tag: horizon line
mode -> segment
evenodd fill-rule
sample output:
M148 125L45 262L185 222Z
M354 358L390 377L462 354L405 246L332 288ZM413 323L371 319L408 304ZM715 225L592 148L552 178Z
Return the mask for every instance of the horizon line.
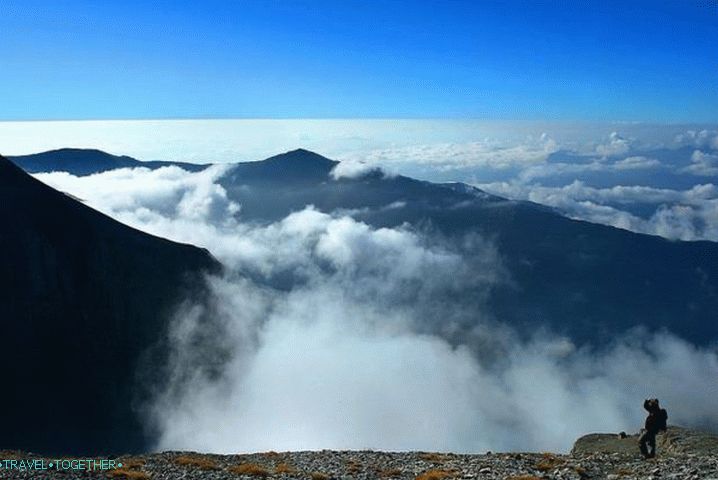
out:
M39 123L46 122L51 123L88 122L125 122L190 121L228 121L232 120L239 121L425 121L470 122L544 123L549 124L580 123L585 124L616 124L677 126L686 125L718 125L718 119L711 121L676 121L608 119L558 119L514 118L464 117L384 117L380 116L374 117L269 117L218 117L143 117L113 118L64 118L0 119L0 123Z

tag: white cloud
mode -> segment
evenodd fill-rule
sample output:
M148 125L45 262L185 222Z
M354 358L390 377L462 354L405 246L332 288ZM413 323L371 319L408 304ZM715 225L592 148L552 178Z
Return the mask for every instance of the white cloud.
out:
M695 175L704 176L718 176L718 154L711 154L705 153L699 150L695 150L691 157L691 165L685 168L684 171Z
M707 148L718 149L718 130L710 129L703 129L699 130L688 130L677 134L674 138L675 143L682 146L685 145L700 148Z
M642 156L632 156L626 158L622 160L617 161L613 164L613 168L617 170L629 170L648 169L658 167L661 165L660 161Z
M554 207L574 218L599 223L637 232L662 236L669 239L690 240L709 240L718 241L718 187L712 184L698 185L684 191L638 186L618 186L601 189L587 186L583 182L575 181L568 185L560 187L548 187L532 184L500 182L475 185L491 193L513 199L526 200ZM654 212L647 218L642 218L622 209L616 205L632 206L639 205L652 205Z
M360 178L375 172L380 174L383 176L391 176L386 173L380 168L363 161L355 161L347 160L339 163L334 167L330 173L331 177L336 180L344 178L349 179L353 179Z
M528 137L523 143L513 144L489 138L478 141L459 143L418 144L407 146L372 150L345 154L339 157L351 161L361 161L369 165L379 165L389 167L409 164L414 165L423 165L442 170L452 170L466 168L487 168L500 170L515 167L521 167L545 161L550 154L558 150L558 145L551 137L544 133L537 139Z
M620 155L628 153L631 148L631 140L623 137L619 133L614 131L610 134L608 143L600 144L596 146L596 153L604 157L608 157Z

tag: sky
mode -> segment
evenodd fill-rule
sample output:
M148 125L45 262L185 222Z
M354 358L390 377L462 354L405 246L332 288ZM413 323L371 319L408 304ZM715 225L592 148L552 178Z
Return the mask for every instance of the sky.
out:
M219 118L452 118L682 122L714 122L718 120L718 4L713 0L662 0L621 2L445 1L217 1L105 1L5 0L0 5L0 120Z

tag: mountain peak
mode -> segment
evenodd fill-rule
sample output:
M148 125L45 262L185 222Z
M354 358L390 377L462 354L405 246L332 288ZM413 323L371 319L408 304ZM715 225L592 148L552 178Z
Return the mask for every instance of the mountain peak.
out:
M233 173L229 178L236 178L242 181L259 181L265 183L281 183L290 180L295 182L310 183L319 183L327 180L331 171L339 162L331 160L316 153L303 149L296 149L260 161L239 163L234 166Z
M306 149L300 148L267 158L264 162L273 163L300 163L307 166L311 165L322 166L334 165L338 162L329 159L321 155Z

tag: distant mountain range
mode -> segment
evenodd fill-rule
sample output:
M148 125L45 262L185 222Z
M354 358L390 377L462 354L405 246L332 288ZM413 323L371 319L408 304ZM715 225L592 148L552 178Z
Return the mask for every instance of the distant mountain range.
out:
M580 342L606 343L615 335L639 325L652 330L667 329L700 345L718 339L718 242L681 242L567 218L550 208L529 202L507 200L461 183L437 184L401 176L387 176L377 169L349 178L334 178L332 171L339 163L307 150L299 149L259 161L234 164L219 181L231 199L241 204L241 220L267 224L312 204L321 211L348 211L356 219L376 227L393 227L406 224L452 238L477 233L495 242L513 280L510 284L497 287L489 298L490 310L496 318L529 333L546 325ZM68 156L76 155L70 172L95 171L108 166L103 152L63 149L22 158L42 158L43 168L48 171L66 168ZM149 169L171 164L187 167L171 162L142 162L132 159ZM471 291L465 298L452 301L471 301Z
M14 387L0 401L5 412L19 412L0 430L0 447L40 449L69 444L85 452L141 445L142 439L130 408L138 363L144 351L157 342L165 312L183 292L196 292L199 273L220 268L206 251L152 237L122 225L29 177L5 159L0 161L0 228L1 314L4 338L13 340L0 354L5 365L15 365L6 381ZM567 218L544 206L500 198L463 184L436 184L372 170L346 179L332 174L339 163L305 150L296 150L261 161L235 164L219 179L229 198L241 204L241 220L266 225L310 204L325 212L343 211L374 227L408 226L453 242L478 234L495 244L512 280L495 288L487 300L490 314L528 336L546 327L582 343L607 344L617 335L638 326L654 331L666 329L701 346L718 340L718 243L673 241ZM145 162L95 151L61 150L13 158L31 172L64 170L79 175L139 164L150 169L173 164L192 171L207 167L167 162ZM479 292L469 291L445 300L470 307L484 302ZM455 332L456 339L471 329L475 318L469 315ZM48 410L47 393L56 399Z
M153 161L140 161L128 156L117 156L99 150L89 149L64 148L35 154L7 157L13 162L29 173L35 173L57 171L65 171L77 176L84 176L116 169L142 167L153 169L168 166L178 166L189 171L200 171L209 166L179 162Z
M547 207L532 203L507 200L463 184L436 184L400 176L387 176L375 170L355 178L332 178L331 171L338 163L306 150L297 150L258 162L237 164L220 179L230 198L242 205L241 216L245 221L270 222L309 205L328 212L340 209L350 211L353 217L376 227L396 227L406 223L455 239L477 232L495 242L513 280L510 284L497 287L488 300L494 316L529 334L546 325L580 342L607 343L618 333L640 325L652 330L667 329L698 344L718 340L718 243L670 241L660 237L639 234L607 226L569 219ZM466 292L466 297L451 300L455 302L471 301L472 292Z
M0 448L16 448L53 453L121 452L145 449L148 441L137 408L153 379L140 376L150 374L163 355L162 339L173 308L184 298L202 295L204 272L217 272L222 268L207 251L149 235L126 226L37 181L8 160L0 156L0 311L1 333L0 363L3 367L3 389L0 401L2 424L0 431Z

